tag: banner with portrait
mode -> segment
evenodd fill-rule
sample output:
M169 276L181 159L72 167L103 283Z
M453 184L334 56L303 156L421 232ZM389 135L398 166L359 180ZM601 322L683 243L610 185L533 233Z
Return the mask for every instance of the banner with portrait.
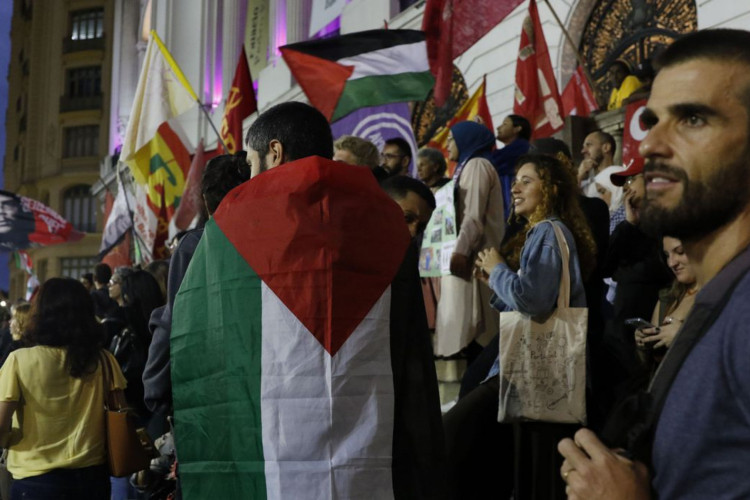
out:
M72 224L46 205L36 200L5 191L0 191L0 251L17 251L32 247L53 245L70 241L79 241L85 234L73 228Z

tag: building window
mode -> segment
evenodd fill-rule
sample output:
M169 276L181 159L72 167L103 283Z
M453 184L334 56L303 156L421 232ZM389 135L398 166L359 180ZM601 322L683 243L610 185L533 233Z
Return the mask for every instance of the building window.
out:
M65 129L64 146L63 156L66 158L77 157L98 156L99 152L99 126L94 125L70 127Z
M96 210L95 199L91 193L90 186L86 185L77 185L65 191L63 198L64 202L64 216L76 229L86 232L95 232L96 228Z
M73 258L61 258L61 273L63 277L78 279L85 273L93 272L94 268L98 262L95 257L77 257Z
M103 18L104 14L103 9L93 9L95 10L76 11L71 14L71 40L82 40L103 38Z
M97 66L93 67L87 67L70 69L67 73L67 96L73 98L99 96L101 92L101 68Z

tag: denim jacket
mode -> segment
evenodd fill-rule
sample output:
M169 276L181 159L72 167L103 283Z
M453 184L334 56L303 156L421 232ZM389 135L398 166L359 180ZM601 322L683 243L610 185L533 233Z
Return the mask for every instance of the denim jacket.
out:
M572 234L564 224L555 216L534 226L528 233L526 241L522 249L519 273L514 272L505 264L498 264L492 271L489 278L489 284L494 293L490 300L491 306L502 312L509 311L516 311L544 321L556 308L562 274L562 258L553 227L549 220L560 226L567 242L570 256L569 267L571 284L570 307L586 307L586 299L575 242ZM489 371L487 378L497 375L499 371L499 356Z
M562 269L562 259L552 224L546 221L554 221L562 230L568 245L570 254L569 266L571 282L570 307L586 307L585 294L575 242L572 233L557 217L552 217L534 226L527 234L527 238L521 253L520 268L517 274L505 264L498 264L492 271L489 278L489 284L494 293L490 301L492 306L499 311L518 311L533 318L546 319L556 308Z

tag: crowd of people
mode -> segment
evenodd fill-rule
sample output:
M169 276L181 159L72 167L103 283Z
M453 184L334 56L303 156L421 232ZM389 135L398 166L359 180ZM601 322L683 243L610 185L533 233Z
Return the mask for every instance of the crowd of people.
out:
M570 145L558 139L534 139L529 119L509 114L494 133L481 123L468 120L451 125L446 152L425 147L416 152L400 137L387 140L381 151L366 139L347 135L334 141L327 121L317 110L303 103L282 103L261 114L247 132L246 151L209 160L201 184L207 222L177 237L169 261L113 269L103 263L77 280L53 277L41 285L32 302L16 302L0 336L0 428L7 470L0 474L0 498L202 498L206 493L298 498L485 498L550 499L742 498L750 496L745 466L750 450L750 388L747 371L750 277L750 32L707 29L674 42L661 56L643 122L650 129L639 150L647 162L617 166L617 142L609 133L592 129L581 145L581 163L575 165ZM542 323L558 308L561 283L571 307L587 308L585 422L498 421L502 376L499 313L514 311ZM163 453L150 470L125 479L108 477L102 408L110 393L125 404ZM448 358L468 361L458 397L442 413L434 360ZM308 328L329 354L291 353L309 341L294 336ZM224 441L216 422L243 435L244 450ZM438 243L439 273L424 272ZM331 401L320 403L314 367ZM238 318L255 314L253 326L245 334ZM236 403L257 405L249 417L233 408ZM213 389L208 410L202 401L205 382ZM106 365L114 375L105 388L101 381ZM257 366L236 366L236 359L256 360ZM288 307L300 325L284 318ZM326 413L317 427L304 425ZM290 237L284 247L270 241Z

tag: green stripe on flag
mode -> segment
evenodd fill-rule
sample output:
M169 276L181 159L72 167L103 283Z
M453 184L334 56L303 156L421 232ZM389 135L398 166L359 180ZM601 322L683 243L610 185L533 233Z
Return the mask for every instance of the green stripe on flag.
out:
M434 84L434 78L430 72L408 72L399 74L370 76L347 81L330 122L335 121L361 107L416 100L424 100Z
M183 493L185 499L224 498L266 498L266 485L261 426L260 389L262 325L261 320L261 281L211 218L197 248L175 301L171 338L171 368L175 414L175 434Z

